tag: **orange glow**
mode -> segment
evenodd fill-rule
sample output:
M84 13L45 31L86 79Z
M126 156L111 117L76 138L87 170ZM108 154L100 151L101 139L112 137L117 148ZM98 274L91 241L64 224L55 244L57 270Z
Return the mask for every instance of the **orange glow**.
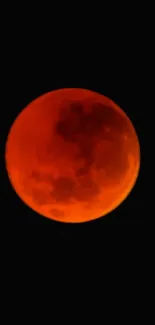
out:
M95 219L105 215L115 209L127 196L132 189L138 176L140 164L140 151L138 139L133 125L125 113L110 99L93 91L75 88L69 88L49 92L33 101L18 115L10 130L6 144L5 162L9 178L15 191L24 202L35 211L45 217L64 222L83 222Z

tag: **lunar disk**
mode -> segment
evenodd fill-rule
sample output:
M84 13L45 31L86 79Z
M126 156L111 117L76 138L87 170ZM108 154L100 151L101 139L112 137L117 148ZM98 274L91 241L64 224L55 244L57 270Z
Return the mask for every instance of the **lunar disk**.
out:
M134 128L130 120L120 107L107 97L92 91L78 88L67 88L49 92L34 100L19 114L13 123L7 138L5 155L6 167L10 181L17 195L33 210L45 217L63 222L79 223L96 219L109 213L122 203L134 186L138 175L140 164L140 149L138 139Z

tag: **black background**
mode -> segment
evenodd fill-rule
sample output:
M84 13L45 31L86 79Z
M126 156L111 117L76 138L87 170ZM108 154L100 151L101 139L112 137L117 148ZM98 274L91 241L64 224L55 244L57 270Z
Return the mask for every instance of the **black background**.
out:
M65 46L60 45L64 42L63 37L57 46L51 46L49 51L40 41L33 44L33 50L29 41L22 44L14 45L11 49L11 55L6 58L7 63L5 69L3 81L4 111L2 124L3 134L3 153L5 150L5 142L10 128L16 117L23 108L35 98L47 92L55 89L73 87L85 88L96 91L110 98L118 104L127 114L131 120L135 128L139 138L141 149L141 160L143 155L144 112L140 100L142 77L139 62L139 51L134 46L134 51L130 50L130 46L124 44L124 42L112 44L111 48L109 43L105 46L96 44L92 47L91 42L85 47L75 41L65 41ZM52 221L39 215L26 206L17 196L10 184L5 167L4 155L3 154L4 209L2 220L7 228L15 227L16 228L45 226L50 227L53 236L60 238L64 238L69 235L78 234L93 233L96 237L103 232L105 225L131 225L131 226L144 224L144 204L142 178L142 161L140 172L135 186L127 198L117 209L106 216L98 219L94 221L82 224L65 224Z
M0 226L2 242L1 249L1 282L4 289L2 304L6 304L8 313L5 312L5 319L13 311L19 318L19 302L21 307L26 307L24 315L27 315L28 307L33 296L32 310L34 310L37 292L41 306L37 304L37 315L46 300L47 308L47 297L50 304L50 311L60 310L60 300L68 305L64 312L75 318L83 305L86 310L87 301L91 302L87 316L95 309L95 320L100 307L104 320L108 309L108 316L123 317L138 313L138 320L141 314L143 319L146 308L144 292L150 277L150 260L152 265L152 244L147 248L148 239L153 239L155 235L148 233L146 225L150 215L154 214L154 208L150 209L146 203L146 196L151 202L150 186L146 187L146 179L150 182L148 175L149 167L152 175L152 169L144 163L144 157L150 165L150 158L153 145L149 150L146 127L146 117L149 117L148 128L153 114L147 111L154 108L153 101L150 106L143 103L147 86L151 95L152 90L149 84L152 78L146 76L146 70L151 73L153 69L149 69L150 55L148 48L149 41L153 44L151 36L151 24L155 20L151 18L151 8L147 11L146 2L143 9L143 4L122 2L120 8L118 2L105 2L95 2L83 3L69 2L68 9L66 2L53 2L44 8L42 2L39 10L39 2L35 3L35 7L31 4L21 2L16 6L14 2L6 3L6 12L2 11L0 48L1 114L1 145L2 149L1 164L1 180L2 194L1 199ZM90 89L104 94L112 99L128 114L136 129L139 138L141 150L141 169L136 185L126 200L114 211L105 217L92 222L76 225L60 224L38 215L26 206L17 196L11 186L6 173L4 157L6 139L11 126L18 113L30 102L35 98L51 90L66 87L77 87ZM23 294L28 297L26 305L23 302ZM49 297L47 292L42 294L42 287L49 292ZM150 153L144 155L146 147ZM63 314L59 311L56 317ZM76 313L72 313L74 305ZM58 10L54 9L58 3ZM84 296L84 304L81 303ZM97 301L97 312L95 307ZM70 293L70 284L72 289Z

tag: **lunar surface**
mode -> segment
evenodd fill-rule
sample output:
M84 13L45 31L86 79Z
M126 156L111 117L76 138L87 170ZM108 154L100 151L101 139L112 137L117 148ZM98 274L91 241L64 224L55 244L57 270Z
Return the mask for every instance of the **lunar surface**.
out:
M11 127L6 143L5 161L9 179L18 196L32 209L43 216L58 221L76 223L90 221L106 215L122 203L132 189L137 179L140 165L140 149L138 139L134 127L127 116L113 101L102 95L92 91L78 88L69 88L52 91L32 101L18 116Z

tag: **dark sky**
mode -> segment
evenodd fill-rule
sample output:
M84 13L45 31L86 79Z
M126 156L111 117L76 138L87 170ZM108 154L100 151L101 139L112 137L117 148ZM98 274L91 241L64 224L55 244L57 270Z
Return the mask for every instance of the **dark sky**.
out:
M13 54L11 61L8 64L4 81L4 90L3 95L5 99L3 108L4 112L3 121L3 144L5 150L5 144L6 138L12 123L20 111L30 102L37 97L48 91L55 89L73 87L85 88L96 91L110 98L118 104L127 114L131 120L137 132L141 147L143 153L144 113L139 101L140 95L140 80L141 78L136 62L129 66L128 56L123 62L123 56L113 57L113 55L107 58L103 58L102 56L93 58L78 56L74 58L68 57L61 59L54 55L46 60L46 56L37 58L35 54L31 56L28 51L22 56ZM105 225L140 225L144 223L144 199L142 181L142 169L141 167L138 179L134 188L126 200L114 211L105 217L86 224L74 225L62 224L46 219L29 209L18 197L15 193L10 184L6 173L4 161L3 159L3 166L4 170L3 175L4 201L4 206L2 220L7 228L15 226L17 228L33 226L49 226L53 234L64 238L68 233L84 231L93 233L95 228L95 234L102 231Z

